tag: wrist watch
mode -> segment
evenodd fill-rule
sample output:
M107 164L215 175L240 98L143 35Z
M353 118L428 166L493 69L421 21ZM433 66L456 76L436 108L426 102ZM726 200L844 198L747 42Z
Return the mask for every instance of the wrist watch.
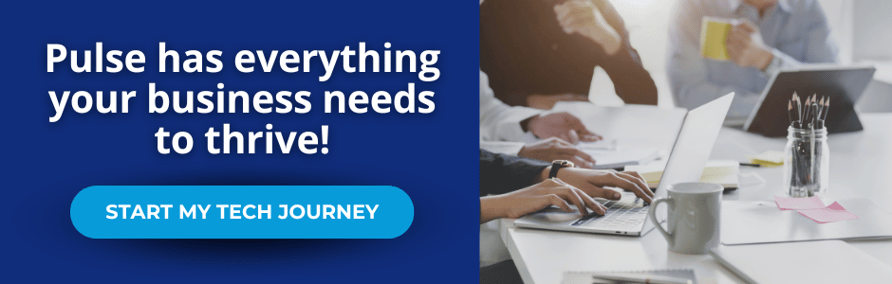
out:
M567 160L554 160L552 163L552 167L548 176L549 179L556 178L557 176L558 171L562 168L567 167L573 167L576 165L572 162Z

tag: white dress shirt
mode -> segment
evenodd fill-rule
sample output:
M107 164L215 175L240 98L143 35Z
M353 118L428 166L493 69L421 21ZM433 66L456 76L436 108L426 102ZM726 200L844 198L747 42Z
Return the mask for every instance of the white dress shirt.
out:
M513 107L509 106L496 98L489 84L488 76L480 70L480 93L479 97L480 109L480 148L492 152L510 154L516 155L524 145L521 141L526 140L528 135L521 127L520 122L528 118L538 115L544 111L537 109L517 106Z
M838 49L829 36L830 32L823 10L816 0L780 0L760 17L758 10L738 0L679 0L670 21L667 66L671 86L677 106L692 109L730 92L737 93L728 114L728 118L735 119L747 117L755 106L770 77L756 68L738 66L730 61L719 61L703 58L700 54L700 35L702 18L708 16L732 19L746 18L757 26L765 44L770 47L775 58L780 60L780 69L793 67L805 63L830 63L837 62Z

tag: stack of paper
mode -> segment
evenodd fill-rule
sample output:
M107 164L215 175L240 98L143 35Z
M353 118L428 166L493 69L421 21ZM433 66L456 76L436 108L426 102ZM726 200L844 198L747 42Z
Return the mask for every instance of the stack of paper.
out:
M711 160L707 162L701 175L700 182L707 183L713 183L722 185L726 189L736 189L739 185L739 162L731 160ZM660 181L665 167L665 163L653 163L648 165L638 166L626 166L625 171L636 171L642 176L651 188L656 188Z
M775 196L775 202L779 209L784 210L797 210L797 213L821 224L849 220L858 219L858 216L850 212L836 202L826 207L818 197L802 198L791 198Z
M582 150L586 153L590 155L596 160L595 169L611 169L622 168L631 165L640 165L649 163L659 158L659 150L652 148L644 148L612 151L610 150L591 150L583 148Z
M766 152L753 156L748 156L751 163L760 165L763 167L778 167L783 165L784 161L784 153L779 151L766 151Z

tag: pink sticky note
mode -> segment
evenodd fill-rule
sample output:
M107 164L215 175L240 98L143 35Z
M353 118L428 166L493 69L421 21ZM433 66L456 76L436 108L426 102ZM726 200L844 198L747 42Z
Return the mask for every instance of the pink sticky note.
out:
M817 196L806 198L792 198L775 196L775 202L779 209L784 210L817 209L825 207L822 201Z
M847 210L841 206L838 202L833 202L832 204L826 207L826 208L836 210Z
M798 213L814 221L822 224L826 223L857 219L860 217L848 211L835 201L834 203L825 208L813 209L799 210Z

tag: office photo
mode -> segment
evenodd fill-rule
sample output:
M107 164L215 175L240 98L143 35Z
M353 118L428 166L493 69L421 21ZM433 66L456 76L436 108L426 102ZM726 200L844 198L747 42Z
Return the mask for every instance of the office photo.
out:
M886 190L892 167L892 34L892 9L881 0L481 0L479 10L479 193L480 215L479 244L480 283L880 283L892 280L892 207L892 191Z

